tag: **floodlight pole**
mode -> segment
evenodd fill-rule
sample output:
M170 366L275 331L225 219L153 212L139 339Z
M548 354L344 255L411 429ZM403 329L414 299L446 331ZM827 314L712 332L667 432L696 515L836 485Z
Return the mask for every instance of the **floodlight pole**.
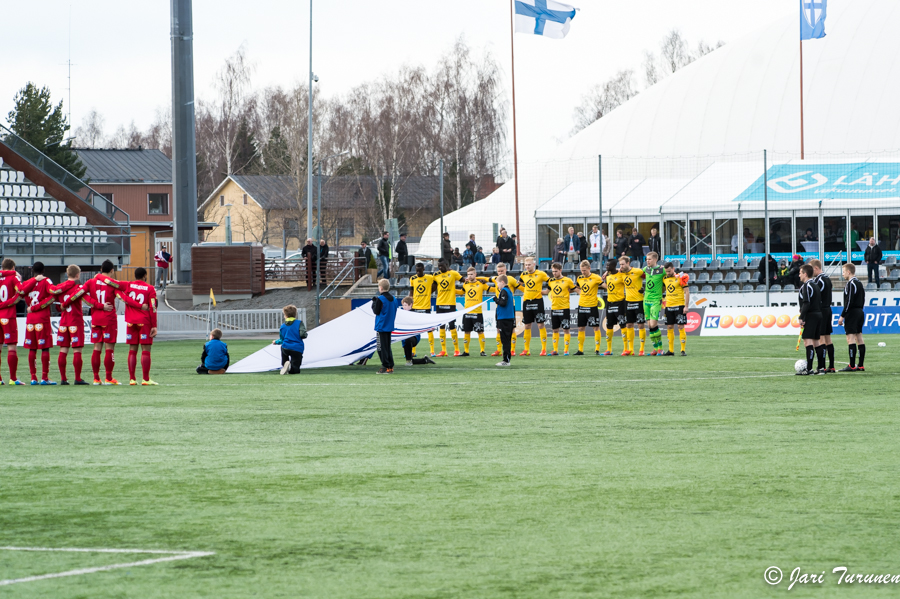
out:
M310 16L309 21L310 29L309 42L310 46L309 51L308 97L308 148L307 171L307 239L312 238L312 221L311 217L312 213L313 177L313 131L312 127L313 111L313 93L312 88L313 82L312 55L313 47L312 43L313 25L313 0L309 0Z
M770 307L770 243L769 220L768 206L767 202L768 198L767 171L767 151L764 149L764 198L765 232L765 275L766 279L765 283L766 303L766 307Z
M512 95L512 120L513 140L514 162L514 186L516 229L516 254L519 255L522 242L522 238L520 233L519 218L518 187L517 156L516 125L515 81L514 53L515 13L514 8L515 0L510 0L511 28L511 61Z
M604 247L603 240L603 213L602 190L602 155L598 155L598 179L599 201L599 227L601 246L601 257L603 254ZM601 264L603 261L601 258Z
M439 184L440 206L440 239L443 240L444 226L443 218L444 216L444 183L443 160L442 158L439 163Z

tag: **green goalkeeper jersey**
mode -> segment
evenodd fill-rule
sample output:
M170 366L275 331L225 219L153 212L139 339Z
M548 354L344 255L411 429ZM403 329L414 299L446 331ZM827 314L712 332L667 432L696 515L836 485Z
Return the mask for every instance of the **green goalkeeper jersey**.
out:
M662 281L665 277L665 269L658 265L653 267L647 266L644 267L645 279L645 285L644 302L651 304L661 304L664 286Z

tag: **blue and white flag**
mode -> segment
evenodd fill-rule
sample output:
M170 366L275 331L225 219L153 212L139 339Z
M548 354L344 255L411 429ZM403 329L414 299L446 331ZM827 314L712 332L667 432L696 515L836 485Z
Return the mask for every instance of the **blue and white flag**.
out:
M515 0L515 31L557 39L563 39L569 31L571 20L575 17L577 8L551 0Z
M800 0L801 11L800 22L800 28L801 40L814 39L825 37L825 25L827 0Z

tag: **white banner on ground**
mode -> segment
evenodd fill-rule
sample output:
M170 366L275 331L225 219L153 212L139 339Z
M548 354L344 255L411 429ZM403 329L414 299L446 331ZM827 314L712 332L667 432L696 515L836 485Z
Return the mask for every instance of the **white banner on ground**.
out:
M123 315L117 315L117 338L116 343L125 343L126 339L126 327ZM17 317L18 340L17 345L24 346L25 335L26 331L26 317ZM91 344L90 331L90 318L85 316L84 320L85 342L89 345ZM60 317L51 317L51 329L53 332L53 343L56 344L56 338Z
M369 302L336 319L311 330L305 340L302 369L346 366L376 351L376 335L374 329L375 316ZM399 310L396 317L395 330L392 335L392 342L427 333L427 331L453 320L461 320L463 314L476 310L477 305L454 312L423 314ZM281 369L281 348L277 345L269 345L227 368L228 374L265 372Z

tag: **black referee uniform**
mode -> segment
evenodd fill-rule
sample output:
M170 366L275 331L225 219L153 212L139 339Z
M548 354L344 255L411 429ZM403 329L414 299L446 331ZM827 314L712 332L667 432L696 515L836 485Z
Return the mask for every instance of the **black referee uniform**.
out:
M821 335L822 316L821 301L821 293L814 277L803 283L800 288L798 295L800 310L799 320L803 322L802 339L817 342ZM807 374L817 374L813 367L813 361L819 355L819 364L824 364L824 346L808 345L806 349L807 365Z
M815 278L820 290L821 300L822 322L820 333L822 337L831 336L833 332L833 315L831 307L833 302L832 297L833 286L830 277L823 272ZM822 343L825 349L822 355L827 354L828 360L828 372L834 372L834 347L830 340L827 344L823 339ZM818 363L818 369L825 368L824 360Z
M861 335L864 323L865 289L855 276L846 283L843 293L843 307L841 315L844 321L845 335ZM864 370L865 344L848 343L849 357L849 367L846 371ZM858 355L859 361L858 366L856 365Z

